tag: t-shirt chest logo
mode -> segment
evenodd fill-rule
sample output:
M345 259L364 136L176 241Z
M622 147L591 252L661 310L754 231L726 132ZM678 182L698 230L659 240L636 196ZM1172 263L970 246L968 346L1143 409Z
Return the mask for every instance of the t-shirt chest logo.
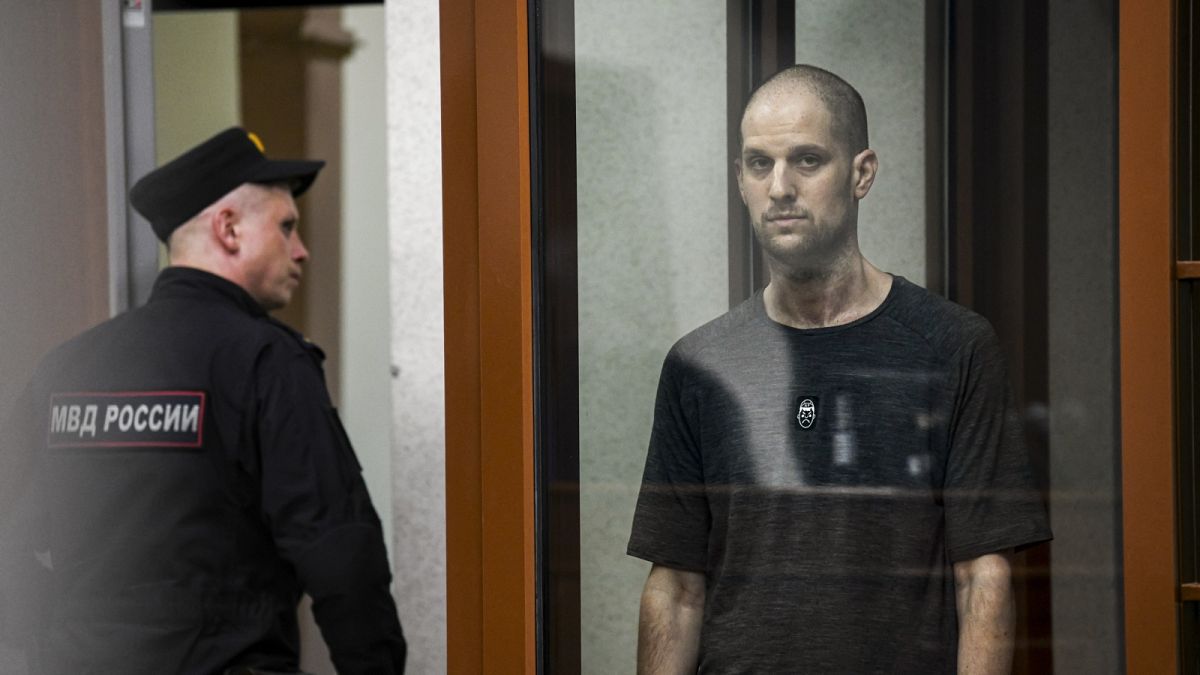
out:
M808 429L812 427L815 422L817 414L817 403L818 399L815 397L799 397L798 401L796 418L801 428Z

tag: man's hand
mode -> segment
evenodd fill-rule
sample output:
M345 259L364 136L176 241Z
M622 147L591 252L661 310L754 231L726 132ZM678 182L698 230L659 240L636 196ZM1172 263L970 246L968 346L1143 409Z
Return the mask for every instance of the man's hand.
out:
M652 566L641 597L637 661L638 675L661 675L694 674L697 668L700 634L706 591L705 574L680 570L657 565Z
M1011 551L982 555L975 559L954 564L959 633L958 662L958 675L1007 675L1011 674L1015 617L1015 608L1011 580Z

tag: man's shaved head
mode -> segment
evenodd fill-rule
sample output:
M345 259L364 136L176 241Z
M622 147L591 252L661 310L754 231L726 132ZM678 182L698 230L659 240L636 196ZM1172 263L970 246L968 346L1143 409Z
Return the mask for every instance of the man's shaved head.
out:
M742 119L745 120L746 112L757 103L793 93L798 90L810 93L818 98L830 112L834 123L834 132L852 156L869 147L867 121L865 106L859 93L842 78L826 70L806 64L796 64L779 71L756 89L751 95L743 111Z

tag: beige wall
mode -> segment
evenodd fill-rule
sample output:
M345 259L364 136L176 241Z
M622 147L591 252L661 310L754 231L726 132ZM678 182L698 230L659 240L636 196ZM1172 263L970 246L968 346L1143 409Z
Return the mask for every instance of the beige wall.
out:
M343 419L363 466L364 477L387 533L392 531L390 348L389 296L387 143L384 7L380 6L345 6L342 18L343 28L353 34L357 47L342 64L342 162L341 333L341 404ZM394 543L389 536L387 543L390 552Z
M240 90L237 12L230 11L154 13L152 26L155 91L155 154L159 164L171 159L202 140L229 126L240 124Z

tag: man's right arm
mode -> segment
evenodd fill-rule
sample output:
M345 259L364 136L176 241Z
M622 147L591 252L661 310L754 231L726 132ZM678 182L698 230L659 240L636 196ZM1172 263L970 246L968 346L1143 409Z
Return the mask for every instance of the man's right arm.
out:
M655 564L651 570L642 593L641 600L637 657L637 672L641 675L671 675L695 673L698 665L700 638L706 591L705 574L676 569Z

